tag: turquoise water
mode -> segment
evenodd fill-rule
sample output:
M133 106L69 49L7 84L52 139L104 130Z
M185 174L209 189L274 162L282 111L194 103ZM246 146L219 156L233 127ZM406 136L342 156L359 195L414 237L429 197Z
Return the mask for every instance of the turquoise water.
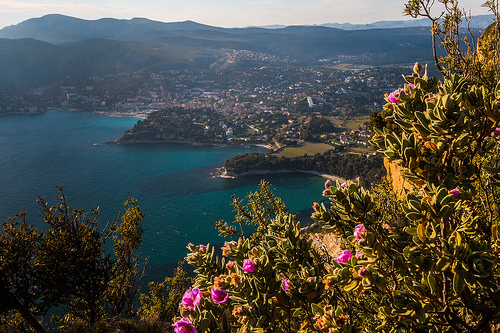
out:
M100 222L103 226L114 218L129 194L137 199L146 215L144 226L145 231L141 252L148 257L151 270L161 275L161 270L184 257L187 252L186 245L190 242L197 244L223 242L217 235L213 222L222 219L231 222L234 216L231 195L242 198L249 192L256 190L260 179L265 178L293 212L309 208L313 201L321 200L321 193L324 182L323 178L301 174L285 174L233 179L214 177L215 168L221 166L225 160L236 154L263 150L257 147L213 147L172 144L140 145L128 146L100 144L116 139L135 123L138 119L109 117L86 112L76 113L50 111L38 116L14 116L0 117L0 219L4 220L22 211L28 211L28 222L37 226L42 226L39 207L35 202L38 196L43 196L49 204L54 203L58 195L55 186L63 186L68 202L75 208L83 208L88 211L100 206L101 212Z

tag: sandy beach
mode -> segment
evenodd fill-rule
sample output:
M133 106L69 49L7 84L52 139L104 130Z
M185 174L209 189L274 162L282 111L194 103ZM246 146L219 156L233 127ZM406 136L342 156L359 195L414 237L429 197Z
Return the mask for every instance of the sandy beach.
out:
M232 174L227 172L224 168L220 168L219 173L220 177L227 178L235 178L243 176L252 175L263 175L267 174L286 173L295 173L293 172L305 173L314 175L319 176L332 181L338 181L341 183L346 182L347 180L338 176L321 173L317 171L309 170L286 170L288 169L280 170L252 170L237 174Z

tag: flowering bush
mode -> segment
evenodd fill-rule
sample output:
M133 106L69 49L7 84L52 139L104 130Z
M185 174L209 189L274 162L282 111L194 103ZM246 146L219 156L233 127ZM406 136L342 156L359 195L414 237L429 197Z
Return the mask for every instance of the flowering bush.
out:
M330 205L314 203L313 219L319 222L325 232L332 232L340 239L340 248L336 253L323 251L313 244L310 234L300 232L300 224L280 207L280 213L262 220L259 216L259 234L227 242L222 247L223 258L215 257L213 247L208 245L204 248L190 244L187 261L196 268L195 286L205 295L193 310L184 304L181 313L201 332L349 332L356 330L458 332L488 331L500 322L500 255L499 211L500 203L500 141L497 130L500 119L500 85L492 93L481 87L471 86L462 78L455 76L440 83L419 73L421 66L414 66L417 70L406 80L413 85L398 95L398 102L388 101L385 107L387 127L375 129L372 145L391 162L397 164L411 188L396 196L390 182L386 181L369 191L353 181L337 185L327 180L323 193L330 201ZM259 212L259 204L253 204L253 209ZM252 216L239 210L240 216Z
M500 84L491 92L482 87L470 85L466 80L456 75L452 76L442 84L419 73L419 66L415 66L415 73L406 79L415 86L406 94L399 94L400 102L389 101L385 108L387 126L375 130L372 145L391 162L400 166L402 176L412 185L396 203L403 210L395 214L388 214L388 210L371 209L369 202L379 201L380 197L368 199L367 191L353 185L346 191L337 186L326 193L334 205L315 214L324 225L345 228L353 225L354 221L363 223L367 236L356 244L369 263L368 272L358 271L358 276L378 274L383 280L378 284L387 291L388 297L378 316L383 319L382 326L412 330L485 331L500 320L499 275L499 213L497 208L499 204L500 143L494 131L500 120ZM339 226L338 215L345 222ZM356 230L351 240L357 241ZM360 288L366 289L370 285L364 284Z

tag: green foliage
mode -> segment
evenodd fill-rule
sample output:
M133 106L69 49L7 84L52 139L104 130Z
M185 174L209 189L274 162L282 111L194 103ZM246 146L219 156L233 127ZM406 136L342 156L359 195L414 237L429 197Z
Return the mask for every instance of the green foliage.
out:
M184 304L180 314L201 332L348 332L354 330L394 332L418 331L427 332L485 332L495 328L500 322L500 251L499 247L500 197L500 84L493 90L472 84L462 76L452 75L441 83L420 74L423 67L416 65L404 88L387 97L388 103L384 106L383 127L374 129L373 146L391 162L398 166L411 187L398 196L392 189L392 184L386 181L371 190L366 190L359 183L335 184L327 181L323 195L331 201L329 205L315 203L313 217L326 231L335 233L341 247L322 253L313 245L311 235L300 233L300 226L289 214L279 213L265 215L266 223L259 219L264 216L242 215L262 227L258 238L241 236L237 241L226 242L222 250L223 258L214 257L214 248L191 245L187 259L197 274L193 287L199 288L204 296L192 309ZM263 211L263 201L252 206L253 211ZM213 292L228 294L228 299L223 302ZM281 287L285 280L288 288Z
M429 19L432 25L431 31L432 35L433 53L435 64L439 71L447 78L456 73L471 82L493 89L500 78L500 63L498 62L500 29L500 14L497 0L488 0L483 4L495 17L495 22L488 27L482 36L475 45L475 37L468 25L472 19L465 9L461 9L458 0L449 0L436 2L427 0L407 0L404 13L414 18L423 17ZM444 55L438 50L441 46L444 51Z
M327 133L335 132L336 130L335 126L328 119L321 117L313 117L308 118L306 122L301 131L301 139L312 142L320 142L320 135Z
M190 246L191 252L187 258L188 262L195 267L197 275L194 281L194 287L200 288L204 295L199 306L191 314L183 309L183 314L192 316L196 327L201 331L226 332L242 332L251 328L272 332L296 332L300 330L300 325L308 319L307 327L313 327L311 305L319 301L324 289L320 274L323 268L323 263L318 254L311 245L312 241L300 237L300 224L294 221L293 216L283 214L270 221L259 241L252 245L250 239L242 237L238 241L226 242L223 251L228 260L227 265L225 259L214 259L214 248L208 245L204 252L200 247ZM232 300L219 305L210 299L210 290L215 288L226 291ZM247 259L252 261L256 269L252 272L244 272L244 263ZM288 281L289 289L281 288L282 279Z
M321 154L318 153L313 156L288 157L279 157L275 155L254 153L248 153L237 155L225 161L224 167L229 174L238 174L250 171L261 170L286 170L309 171L316 171L322 173L334 175L347 179L353 179L360 177L363 184L369 185L381 178L385 171L383 167L383 159L379 156L369 156L347 153L341 153L336 149L332 149Z
M68 316L79 318L92 324L104 316L102 305L103 294L111 277L112 262L109 256L104 254L103 248L105 239L98 230L97 219L100 211L94 210L89 217L81 210L72 209L66 202L62 189L58 204L50 206L42 199L38 199L43 211L43 218L45 223L49 228L45 231L34 262L36 269L40 271L42 276L37 287L47 292L49 301L54 304L61 302L66 309Z
M2 232L0 236L0 280L2 283L0 289L0 297L2 300L0 307L1 324L3 325L9 322L15 322L15 326L24 326L20 320L20 315L36 332L43 332L43 328L35 317L44 313L51 304L46 304L42 298L42 292L35 287L40 279L34 262L37 251L36 244L39 244L42 234L26 223L25 214L22 214L13 219L9 219L2 224ZM20 218L21 222L17 222Z
M140 298L141 306L138 311L138 315L142 321L149 322L164 323L162 324L170 326L170 323L176 315L180 301L185 290L191 282L191 278L186 277L186 273L182 267L185 262L179 262L173 277L166 277L164 281L160 283L152 282L149 283L149 295L141 294Z
M349 273L327 253L320 252L314 244L311 235L302 233L299 222L295 222L294 216L282 211L274 210L275 214L270 214L264 217L266 222L258 235L242 236L236 241L225 242L222 251L223 259L215 255L215 248L209 245L203 246L188 245L190 252L186 259L195 269L194 288L198 288L203 295L199 303L192 309L187 308L182 302L181 315L190 319L199 332L316 332L331 329L335 332L350 332L355 322L361 326L372 327L376 321L367 321L360 313L377 314L372 309L377 302L371 294L361 299L355 294L348 294L349 288L340 288L335 285L333 273L343 269L341 274L345 275ZM243 214L257 225L261 225L262 215L252 216L242 212L245 208L240 205L236 207L237 214ZM211 294L220 289L228 294L228 301L217 303ZM258 201L251 206L254 211L263 211L267 207L265 201ZM260 191L269 192L268 184L262 183ZM351 279L350 283L358 283Z
M42 208L42 217L47 228L42 233L27 223L26 215L22 214L3 223L0 238L0 274L1 288L0 327L9 327L19 329L29 327L38 332L45 332L41 322L47 320L46 315L56 307L65 312L61 318L54 318L59 325L59 329L63 331L82 324L89 330L110 316L130 316L131 303L134 296L138 262L134 252L141 243L143 214L133 198L126 202L127 208L120 224L111 226L110 230L99 231L98 226L99 211L94 209L89 216L82 210L73 209L67 204L65 195L59 187L60 195L56 205L50 206L40 197L39 202ZM105 242L110 235L114 235L116 260L104 251Z
M216 227L219 231L221 235L227 236L244 235L244 226L250 226L256 228L256 229L252 236L255 239L259 238L264 231L266 230L271 219L277 215L286 213L288 210L281 200L281 198L275 197L269 187L268 183L264 181L261 181L258 191L248 194L246 198L249 202L245 203L237 198L233 197L233 205L235 208L236 214L234 223L240 226L240 232L237 231L236 227L223 221L216 222Z
M391 221L386 221L387 208L381 212L369 207L366 191L353 185L345 189L331 187L324 192L333 204L329 210L322 208L315 214L319 221L327 226L335 225L339 229L352 229L354 223L363 223L367 232L357 244L358 248L368 259L370 275L381 276L392 297L380 310L379 317L384 318L382 328L403 326L413 330L484 331L500 320L498 249L496 232L500 218L496 208L499 202L499 141L497 129L500 120L498 87L492 91L470 84L462 77L454 75L440 84L416 72L406 79L415 86L408 86L396 96L399 101L385 105L386 122L399 127L400 135L386 128L374 130L373 146L390 161L400 166L402 175L414 186L398 204L403 209L393 210Z
M109 303L110 313L114 316L132 317L134 313L133 302L138 290L138 282L143 275L143 271L139 276L140 256L135 254L141 244L143 231L142 226L143 220L145 215L137 204L135 199L131 198L124 203L127 208L124 215L120 217L122 222L118 225L114 224L110 228L113 233L114 251L116 258L113 268L112 277L108 284L106 292L106 298Z

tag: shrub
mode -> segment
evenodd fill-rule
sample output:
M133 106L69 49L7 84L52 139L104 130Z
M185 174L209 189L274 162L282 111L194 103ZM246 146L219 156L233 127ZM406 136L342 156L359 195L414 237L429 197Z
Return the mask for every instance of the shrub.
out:
M500 322L499 262L500 238L499 225L500 189L500 84L491 92L483 86L470 85L463 77L453 75L442 83L421 73L422 67L417 65L404 87L387 97L384 120L387 126L375 130L372 145L391 162L399 166L401 174L412 187L397 197L388 180L370 191L355 183L333 185L328 181L323 195L331 201L329 206L314 204L313 218L325 229L336 234L341 239L342 249L336 253L322 253L312 245L310 235L300 233L300 224L284 211L274 216L266 216L267 222L260 222L259 237L241 237L224 245L221 258L215 256L214 247L189 245L188 263L195 267L194 287L199 288L204 296L193 309L182 308L181 315L200 332L348 332L352 330L467 332L487 331ZM254 211L260 211L259 204L252 206Z

